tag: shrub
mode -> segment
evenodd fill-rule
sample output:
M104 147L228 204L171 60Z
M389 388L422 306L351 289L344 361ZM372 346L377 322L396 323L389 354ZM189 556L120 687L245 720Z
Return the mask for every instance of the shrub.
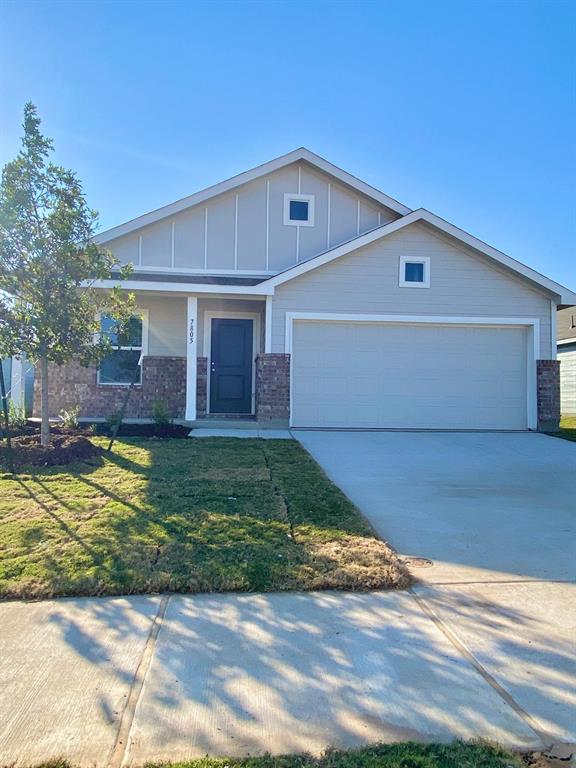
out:
M10 399L9 406L9 411L8 415L10 428L14 430L22 430L25 426L26 428L27 420L25 408L23 405L17 405Z
M157 427L161 427L166 426L170 424L172 420L169 415L168 409L163 401L155 401L153 405L153 421Z
M81 410L79 406L76 406L69 409L60 411L59 417L62 421L64 426L71 429L78 429L79 425L79 415Z

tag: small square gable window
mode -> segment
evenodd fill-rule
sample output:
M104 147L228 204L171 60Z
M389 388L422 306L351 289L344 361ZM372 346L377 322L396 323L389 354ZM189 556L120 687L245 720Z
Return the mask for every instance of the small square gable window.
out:
M422 257L412 258L401 255L399 269L399 287L430 288L430 257Z
M289 215L291 221L308 221L309 217L309 202L300 200L290 200Z
M284 224L296 226L314 226L314 196L306 194L287 194L284 195Z

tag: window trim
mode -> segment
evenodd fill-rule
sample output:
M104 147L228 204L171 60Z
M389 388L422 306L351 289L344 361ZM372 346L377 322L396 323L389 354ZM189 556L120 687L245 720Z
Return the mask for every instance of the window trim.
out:
M312 194L290 193L284 193L284 225L294 226L309 227L314 226L315 210L315 196ZM290 219L290 201L300 201L308 203L308 220L306 221Z
M134 312L133 316L138 317L142 320L142 343L140 347L134 346L114 346L113 350L141 351L141 357L143 358L148 355L149 310L139 308ZM105 387L129 387L131 383L121 382L109 382L101 381L100 376L100 365L98 365L97 372L97 385ZM133 385L137 387L142 386L143 365L140 366L140 380ZM100 328L103 315L108 313L99 312L98 315L98 321ZM98 341L101 337L100 331L97 335Z
M416 288L430 288L430 257L422 257L400 256L399 265L399 287ZM421 264L424 266L423 282L407 281L405 278L405 266L410 263Z

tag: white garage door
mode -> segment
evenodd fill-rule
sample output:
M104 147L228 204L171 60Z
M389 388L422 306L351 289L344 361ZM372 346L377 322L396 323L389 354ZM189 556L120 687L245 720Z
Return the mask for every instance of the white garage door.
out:
M576 344L560 345L558 353L558 360L560 360L560 376L561 398L561 413L569 415L576 414Z
M388 323L296 321L293 328L292 356L292 425L298 427L473 429L527 429L527 341L525 328L445 325L393 325Z

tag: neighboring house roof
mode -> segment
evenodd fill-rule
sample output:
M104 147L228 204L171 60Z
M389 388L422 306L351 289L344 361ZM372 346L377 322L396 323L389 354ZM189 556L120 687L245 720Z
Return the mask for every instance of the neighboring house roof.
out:
M302 147L291 152L175 202L138 217L130 221L102 232L94 238L97 243L102 244L127 234L142 227L156 222L204 202L208 200L298 161L304 161L322 171L331 175L350 187L401 215L409 213L411 209L389 196L343 170L307 149Z
M546 289L560 298L560 305L576 306L576 293L501 252L423 208L413 211L394 221L372 230L351 240L292 267L267 280L266 285L275 287L356 250L361 247L377 241L412 224L423 222L428 224L445 234L470 247L525 278L538 286Z
M576 339L576 308L571 307L560 310L557 314L557 338L559 342Z

